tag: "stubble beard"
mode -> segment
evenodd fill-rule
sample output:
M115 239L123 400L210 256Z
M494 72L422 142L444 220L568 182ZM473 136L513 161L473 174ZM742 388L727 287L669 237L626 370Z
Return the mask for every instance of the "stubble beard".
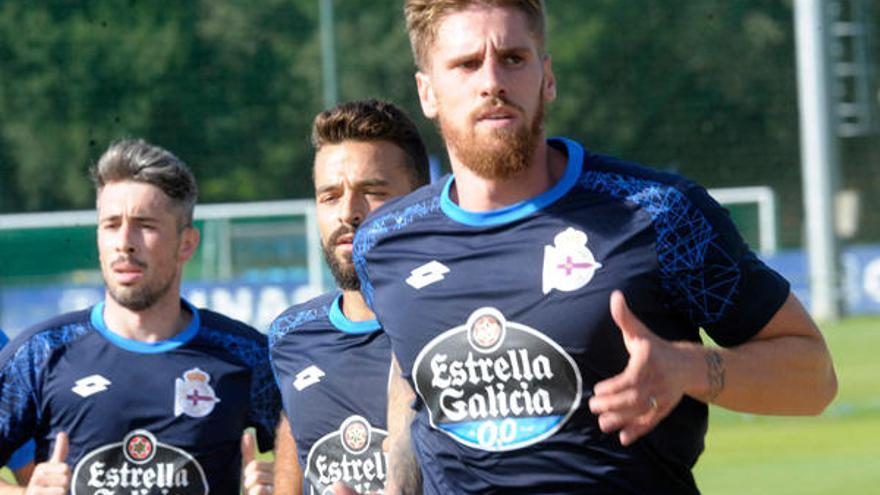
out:
M360 290L360 285L357 273L350 256L345 259L341 259L335 253L334 248L336 241L341 235L354 232L350 229L340 228L331 235L326 244L322 243L322 251L326 262L334 278L339 289L346 291L356 291Z
M535 114L530 123L521 125L514 129L494 129L486 137L477 135L472 129L458 129L446 122L441 113L437 121L442 135L448 146L463 165L482 178L492 180L504 180L513 177L529 168L544 131L544 101L542 89L538 97L538 103ZM496 98L497 103L515 106L502 98Z
M149 284L139 287L128 287L118 285L105 281L105 285L108 293L113 300L121 306L134 312L146 310L154 305L166 294L171 290L174 282L174 276L167 279L158 284Z

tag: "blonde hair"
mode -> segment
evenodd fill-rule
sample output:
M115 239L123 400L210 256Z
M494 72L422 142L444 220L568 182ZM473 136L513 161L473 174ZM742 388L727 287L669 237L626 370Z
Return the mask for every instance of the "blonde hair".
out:
M530 32L537 42L541 55L545 55L545 9L544 0L406 0L404 8L406 23L415 62L420 70L425 70L429 59L429 49L435 40L438 27L444 17L452 13L458 12L475 5L498 7L509 7L518 9L525 14Z

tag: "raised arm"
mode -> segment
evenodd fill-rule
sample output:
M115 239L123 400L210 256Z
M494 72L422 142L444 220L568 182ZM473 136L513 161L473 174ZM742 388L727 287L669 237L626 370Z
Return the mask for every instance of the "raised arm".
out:
M50 459L45 462L36 465L27 486L15 486L0 480L0 495L25 495L60 494L67 493L70 487L71 477L71 470L65 461L69 447L69 441L66 433L57 433L55 442Z
M668 342L655 335L630 310L621 292L614 292L611 298L612 315L622 333L630 358L627 366L621 374L596 384L589 406L592 412L598 415L600 428L606 432L619 431L622 444L630 444L649 431L675 407L684 395L733 410L758 414L789 415L815 415L821 413L836 395L837 381L829 351L819 330L794 295L790 294L784 304L761 331L744 344L729 348L708 347L689 342Z
M402 376L396 357L392 357L391 376L388 401L387 422L389 435L388 457L389 467L385 493L395 495L405 495L421 493L421 477L418 465L411 445L410 428L416 412L409 406L415 398L415 393L408 381Z
M299 463L297 447L286 415L282 413L276 432L275 449L275 466L274 477L275 495L298 495L302 494L303 472Z

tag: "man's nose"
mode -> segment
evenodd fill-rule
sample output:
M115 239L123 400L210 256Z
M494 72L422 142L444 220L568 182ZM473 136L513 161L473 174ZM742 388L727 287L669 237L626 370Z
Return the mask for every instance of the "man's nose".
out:
M361 196L357 194L347 194L344 199L340 207L340 213L339 215L341 223L356 226L360 225L363 221L367 214L368 210L365 199Z
M116 248L117 252L133 253L135 249L133 240L134 232L131 225L127 222L123 222L117 231Z

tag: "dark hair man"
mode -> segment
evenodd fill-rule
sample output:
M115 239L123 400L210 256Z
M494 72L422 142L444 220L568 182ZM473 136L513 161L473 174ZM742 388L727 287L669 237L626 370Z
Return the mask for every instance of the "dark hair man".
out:
M285 492L290 485L299 493L300 479L304 479L303 493L322 494L337 481L343 481L364 491L385 489L388 474L381 445L387 434L386 409L391 354L389 342L380 325L363 300L351 256L354 234L370 212L392 199L410 192L428 182L428 157L416 127L403 111L389 103L373 100L343 103L315 116L311 139L315 150L314 179L317 221L324 255L339 288L312 300L289 308L273 323L270 333L270 354L298 455L298 461L276 458L276 488Z

